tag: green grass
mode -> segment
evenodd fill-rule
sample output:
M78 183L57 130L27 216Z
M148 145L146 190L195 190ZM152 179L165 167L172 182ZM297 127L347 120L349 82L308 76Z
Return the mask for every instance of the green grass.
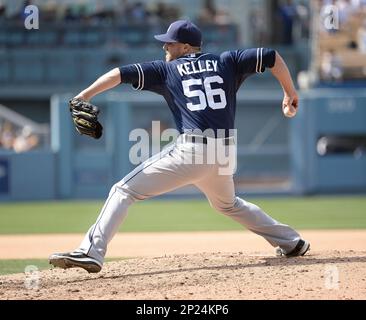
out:
M25 272L27 267L30 267L29 271L34 270L41 270L50 269L51 267L46 259L24 259L18 260L6 259L4 260L0 260L0 275L10 274L17 273L23 273ZM37 269L33 268L36 267Z
M0 261L0 275L12 274L19 273L23 273L36 270L47 270L52 268L47 259L5 259ZM120 260L123 258L107 258L106 261L113 261Z
M366 228L366 197L358 196L331 196L333 197L277 198L254 198L248 200L258 205L274 218L298 229L343 229ZM0 234L68 233L85 233L95 221L103 205L102 201L68 201L56 202L5 203L0 205ZM120 229L125 232L193 231L220 230L238 230L243 229L240 225L212 209L206 201L194 200L196 201L144 201L131 206L128 216Z
M359 229L366 228L366 197L358 196L333 196L335 197L275 198L255 198L247 200L258 205L274 218L297 229ZM103 205L101 201L65 201L61 202L46 202L8 203L0 205L0 234L70 233L85 233L95 221ZM149 232L170 231L238 230L243 229L240 225L225 216L214 211L206 201L148 201L135 204L130 208L128 216L120 229L125 232L145 231ZM0 275L24 272L26 266L35 265L39 270L50 269L48 261L44 259L33 259L29 260L0 260Z

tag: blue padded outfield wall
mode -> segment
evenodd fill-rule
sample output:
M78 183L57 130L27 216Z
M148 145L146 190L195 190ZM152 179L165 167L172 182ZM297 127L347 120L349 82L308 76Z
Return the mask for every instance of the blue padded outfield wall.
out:
M112 92L92 100L95 104L101 107L100 120L104 127L104 132L102 138L98 140L77 134L73 126L67 104L71 96L67 95L57 95L52 98L51 115L52 149L57 155L56 169L57 193L58 198L81 198L104 197L108 194L110 187L136 166L129 161L130 148L137 142L128 140L131 130L138 128L145 129L150 135L152 128L152 121L160 121L161 131L167 128L174 128L173 119L169 110L162 98L156 94L145 92L143 94L134 92ZM289 154L287 137L288 121L282 116L280 106L281 92L273 89L271 94L259 101L256 95L247 94L245 99L239 99L238 106L238 139L240 146L238 150L239 161L237 178L239 183L242 178L256 179L260 176L285 178L289 172ZM150 156L159 151L151 149L161 142L150 142ZM256 138L257 132L263 129L266 137ZM261 140L261 147L252 146L253 141Z
M236 126L238 127L238 168L235 178L239 193L249 193L243 183L247 181L286 181L282 189L278 185L267 190L262 185L254 192L261 193L304 194L342 192L366 192L366 164L365 145L343 152L319 153L319 141L321 137L334 136L350 138L366 136L366 93L361 89L351 89L314 89L301 93L300 109L296 117L292 119L285 118L282 114L280 105L282 98L281 89L268 89L265 96L260 96L256 90L239 92ZM149 132L153 121L160 121L164 128L174 128L170 112L163 100L158 95L146 92L139 93L131 92L115 91L100 96L92 100L101 108L100 120L104 127L104 133L101 139L97 140L78 134L73 126L68 108L68 101L73 95L54 95L51 100L51 144L50 148L19 154L0 151L0 200L29 200L83 198L105 198L113 184L135 167L129 160L130 147L137 141L129 141L129 134L133 128L144 128Z
M12 152L0 151L0 200L44 200L55 199L56 197L55 163L56 157L55 153L48 151L33 151L19 154Z
M339 89L312 89L301 94L300 108L298 114L291 122L291 167L293 186L293 191L297 193L361 192L366 190L366 93L364 89L337 88ZM318 140L322 137L337 137L336 145L327 148L332 148L334 152L323 154L324 145L322 146ZM362 140L357 146L356 139Z
M53 96L51 103L51 147L57 154L56 172L57 182L57 198L79 198L104 197L117 178L121 179L131 168L128 159L128 145L130 128L129 117L129 107L123 102L111 98L103 101L96 99L92 101L101 106L101 115L100 120L104 127L104 132L102 138L97 140L77 134L70 117L68 102L71 96L61 96Z

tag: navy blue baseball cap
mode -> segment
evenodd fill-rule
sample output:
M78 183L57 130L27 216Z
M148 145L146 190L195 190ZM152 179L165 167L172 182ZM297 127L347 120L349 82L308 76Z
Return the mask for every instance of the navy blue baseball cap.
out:
M167 43L186 43L192 46L196 47L200 47L202 44L202 34L200 30L196 25L191 22L187 20L179 20L172 23L165 34L155 35L155 39Z

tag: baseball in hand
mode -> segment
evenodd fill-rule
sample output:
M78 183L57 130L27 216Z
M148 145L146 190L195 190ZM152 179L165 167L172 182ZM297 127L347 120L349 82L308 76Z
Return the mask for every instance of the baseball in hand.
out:
M283 112L285 116L290 118L295 116L296 114L296 109L292 106L285 106L283 110Z

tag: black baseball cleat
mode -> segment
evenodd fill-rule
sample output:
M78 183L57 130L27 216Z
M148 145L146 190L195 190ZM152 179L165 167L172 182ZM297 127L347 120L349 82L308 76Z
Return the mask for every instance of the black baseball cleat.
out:
M69 253L58 253L52 254L49 258L49 263L54 266L64 269L75 268L79 267L84 269L90 273L96 273L100 272L102 268L102 264L95 259L80 252L71 252Z
M305 254L308 250L309 252L310 247L310 243L308 241L301 239L300 239L297 244L295 248L290 252L289 253L285 253L282 249L278 247L276 250L276 256L294 257L306 255Z

